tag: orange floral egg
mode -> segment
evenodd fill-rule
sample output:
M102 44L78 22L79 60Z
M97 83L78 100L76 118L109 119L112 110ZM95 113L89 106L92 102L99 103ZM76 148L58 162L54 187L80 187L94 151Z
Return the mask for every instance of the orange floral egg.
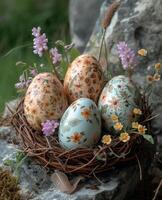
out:
M98 61L93 56L87 55L81 55L74 60L69 67L67 72L65 76L64 84L64 88L69 100L69 102L72 102L80 98L89 98L96 102L97 104L98 98L103 87L104 81L103 75L101 69L101 67Z
M39 73L33 80L29 86L29 87L26 93L24 103L24 112L27 120L31 127L36 130L40 130L41 128L41 123L45 122L47 120L55 120L60 119L66 109L68 105L67 99L62 85L61 83L55 75L51 73Z

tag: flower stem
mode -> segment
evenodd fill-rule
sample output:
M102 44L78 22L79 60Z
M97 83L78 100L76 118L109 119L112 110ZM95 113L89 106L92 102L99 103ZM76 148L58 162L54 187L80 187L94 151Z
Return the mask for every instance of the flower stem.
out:
M99 55L98 60L100 62L101 55L104 42L106 31L106 29L104 29L103 33L100 47L99 51Z
M46 56L49 64L52 68L52 70L59 80L60 80L60 77L57 71L56 71L55 67L52 62L49 54L47 50L46 52Z

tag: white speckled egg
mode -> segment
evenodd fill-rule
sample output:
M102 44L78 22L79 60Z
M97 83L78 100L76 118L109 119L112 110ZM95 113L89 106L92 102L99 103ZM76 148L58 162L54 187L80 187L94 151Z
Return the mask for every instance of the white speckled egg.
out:
M111 118L112 115L117 115L119 119L119 120L123 125L125 127L129 126L132 119L132 113L133 109L136 105L135 104L135 93L136 91L134 86L129 79L129 78L123 75L119 75L111 79L105 86L102 92L101 93L98 104L104 124L105 127L110 130L114 130L111 128L115 125Z
M86 147L90 147L97 143L99 141L101 133L101 120L99 112L97 107L95 103L91 100L87 98L80 98L71 104L65 112L61 120L59 130L59 140L60 144L63 148L70 149L81 148Z
M64 83L64 85L65 91L69 100L69 102L72 102L80 98L88 98L92 99L95 103L97 103L100 93L103 87L104 81L103 75L101 69L101 67L98 61L93 56L87 55L86 54L78 57L73 61L69 67L65 76Z
M55 120L61 118L61 117L68 106L66 95L65 95L63 87L61 83L55 75L51 73L40 73L34 78L29 86L25 96L24 105L24 112L27 120L31 127L36 130L40 130L41 128L41 123L45 122L47 120Z

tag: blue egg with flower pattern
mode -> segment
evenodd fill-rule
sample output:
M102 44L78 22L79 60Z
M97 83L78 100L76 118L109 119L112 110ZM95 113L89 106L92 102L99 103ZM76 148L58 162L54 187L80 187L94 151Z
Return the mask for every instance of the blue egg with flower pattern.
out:
M101 93L98 104L99 109L101 113L101 117L103 121L104 127L108 130L110 130L116 132L114 129L115 121L111 120L113 115L118 117L118 121L122 124L123 128L123 130L126 130L131 124L131 122L133 118L133 110L136 106L135 100L136 90L135 86L132 83L129 78L123 75L120 75L113 78L106 84Z
M59 133L59 142L62 147L66 149L87 148L91 147L97 143L100 139L101 133L101 119L99 111L96 105L91 99L85 98L80 98L72 103L65 112L62 117L60 122Z

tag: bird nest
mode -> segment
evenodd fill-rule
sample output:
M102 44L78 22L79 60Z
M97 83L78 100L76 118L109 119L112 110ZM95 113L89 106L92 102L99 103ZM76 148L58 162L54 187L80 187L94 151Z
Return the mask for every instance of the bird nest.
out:
M37 161L42 165L49 168L53 169L57 169L69 174L75 173L80 174L87 176L93 176L100 173L108 171L115 166L131 161L137 159L137 154L142 146L143 141L142 137L138 134L131 134L131 138L127 143L121 142L117 136L113 136L112 144L108 145L102 145L98 144L93 148L81 148L70 150L66 150L61 147L59 143L57 134L52 136L46 137L40 132L33 130L28 124L24 114L23 105L23 100L19 105L16 111L13 115L11 121L12 124L16 130L18 140L20 145L23 150L28 156L33 158ZM144 108L145 119L148 119L149 114L148 109L145 105ZM150 126L150 122L146 120L145 127L146 125L149 130Z

